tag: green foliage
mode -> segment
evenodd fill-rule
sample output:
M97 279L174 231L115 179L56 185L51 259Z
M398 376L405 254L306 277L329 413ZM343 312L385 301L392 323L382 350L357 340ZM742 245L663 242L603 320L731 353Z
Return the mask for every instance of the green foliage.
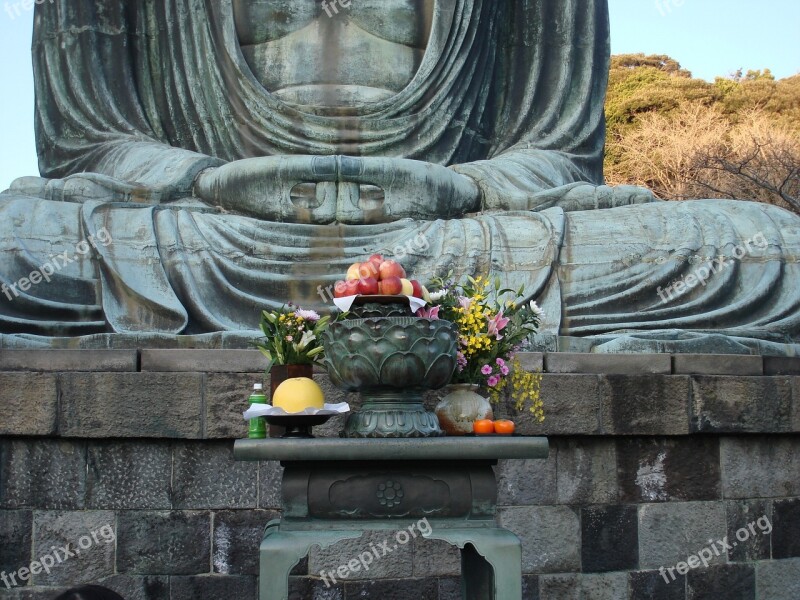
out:
M688 99L710 105L717 101L719 93L713 85L699 79L693 79L690 72L681 68L679 63L666 56L646 56L642 54L612 56L606 107L607 122L610 136L621 135L626 128L635 124L639 115L652 112L667 113L672 112Z
M325 330L331 320L330 316L320 317L315 311L305 310L290 303L280 309L262 312L260 327L265 337L255 345L269 361L267 372L272 365L312 364L322 358L324 351L320 338L321 333ZM337 320L343 316L339 315Z
M635 126L639 116L653 112L667 115L689 102L702 104L720 111L735 123L738 114L751 109L762 109L774 115L776 119L791 125L800 132L800 74L783 80L776 80L769 69L748 71L744 74L741 69L729 77L718 77L713 83L694 78L672 58L662 55L626 54L612 57L606 108L608 129L610 138L623 134L628 127Z
M780 151L773 149L773 155L783 157L775 169L791 178L794 167L794 139L800 141L800 74L777 81L770 70L739 70L727 77L719 77L713 82L695 78L671 57L662 55L627 54L612 56L606 107L607 125L606 172L611 184L636 184L665 178L665 174L673 172L671 186L655 191L665 197L672 197L669 188L673 185L691 192L692 186L684 186L673 170L677 164L689 165L693 160L687 148L679 148L683 156L673 157L666 154L681 146L674 141L670 147L663 145L657 152L647 155L654 163L643 170L641 165L643 156L636 148L648 143L648 138L641 139L640 130L648 127L648 135L654 135L653 117L663 117L662 127L685 128L684 135L690 137L695 133L684 122L684 116L691 112L691 120L695 126L721 119L721 131L712 145L730 148L729 138L735 128L752 128L753 115L757 114L762 133L750 135L763 149L765 140L780 140ZM730 156L720 155L718 159L730 162ZM764 163L759 168L769 171L771 165ZM720 190L719 197L730 197ZM693 145L690 138L684 145ZM643 172L652 168L652 174Z
M682 69L679 63L670 57L665 55L646 55L642 53L635 54L624 54L611 56L611 68L612 72L617 72L626 69L631 70L635 70L642 67L649 67L671 75L690 78L691 74L688 70Z

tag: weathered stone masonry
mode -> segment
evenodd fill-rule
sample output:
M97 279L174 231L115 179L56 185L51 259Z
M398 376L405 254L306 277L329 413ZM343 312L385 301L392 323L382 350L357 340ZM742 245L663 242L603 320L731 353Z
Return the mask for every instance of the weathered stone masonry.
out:
M524 598L554 600L737 598L768 600L797 600L800 589L800 360L750 356L588 355L555 353L525 355L526 368L545 368L542 389L548 419L541 427L506 404L496 412L515 419L522 433L549 435L552 453L546 461L505 461L498 466L500 521L523 539ZM0 598L48 600L71 583L100 581L132 600L256 598L257 544L265 522L279 514L279 464L236 463L232 458L232 440L247 431L241 415L251 383L264 379L258 352L165 350L51 351L0 350L0 571L10 573L109 524L114 529L115 543L98 542L11 592L0 582ZM420 540L373 564L368 579L353 579L328 589L314 574L350 559L371 542L379 543L387 535L378 531L366 539L315 552L296 569L295 598L361 598L447 600L459 598L457 553L446 545ZM713 559L708 569L693 569L667 585L657 569L674 566L719 539L735 540L737 530L766 515L773 527L769 536L760 532ZM317 434L336 435L340 422L334 420ZM332 398L337 395L321 374L317 376Z

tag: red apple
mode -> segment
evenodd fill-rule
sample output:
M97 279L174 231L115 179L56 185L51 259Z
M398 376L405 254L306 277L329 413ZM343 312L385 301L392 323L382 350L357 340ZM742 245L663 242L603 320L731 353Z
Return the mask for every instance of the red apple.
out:
M376 279L379 272L380 266L384 261L383 255L378 254L374 254L370 256L367 262L369 262L373 265L374 271L374 275Z
M375 277L367 277L359 280L358 293L365 295L375 295L379 293L378 283L379 283Z
M413 286L409 280L401 277L402 289L401 294L408 296L413 296Z
M350 296L357 295L359 292L360 280L351 280L346 282L346 291L345 295Z
M338 280L334 285L334 297L338 298L348 295L346 294L347 286L347 282L342 280Z
M378 268L371 261L367 261L360 264L359 271L359 275L361 279L369 278L373 278L378 279L379 272Z
M412 296L421 299L423 298L423 288L421 284L420 284L418 280L411 280L410 282L412 286L413 290Z
M402 266L397 262L393 260L385 260L380 266L380 280L385 280L391 277L404 278L406 277L406 273Z
M382 284L381 289L381 294L392 295L400 295L403 290L403 285L400 277L394 276L389 276L381 281Z
M348 268L346 276L347 281L359 279L361 275L360 272L360 268L362 263L354 263Z

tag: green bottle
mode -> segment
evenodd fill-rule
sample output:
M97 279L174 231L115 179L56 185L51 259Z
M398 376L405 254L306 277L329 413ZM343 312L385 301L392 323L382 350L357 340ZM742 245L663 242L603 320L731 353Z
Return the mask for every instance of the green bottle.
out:
M248 437L251 439L263 439L267 437L266 421L264 417L258 417L249 420L249 424ZM268 400L263 391L263 384L259 383L255 383L253 389L253 391L249 398L249 402L251 405L258 404L268 404Z

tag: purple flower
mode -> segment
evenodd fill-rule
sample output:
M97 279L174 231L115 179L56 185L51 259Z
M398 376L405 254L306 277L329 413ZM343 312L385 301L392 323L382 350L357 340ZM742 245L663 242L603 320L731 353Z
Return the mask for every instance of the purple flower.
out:
M481 374L489 376L492 372L492 367L488 365L484 365L481 369Z
M494 387L498 384L499 380L500 379L496 376L490 376L487 381L487 385L490 387Z

